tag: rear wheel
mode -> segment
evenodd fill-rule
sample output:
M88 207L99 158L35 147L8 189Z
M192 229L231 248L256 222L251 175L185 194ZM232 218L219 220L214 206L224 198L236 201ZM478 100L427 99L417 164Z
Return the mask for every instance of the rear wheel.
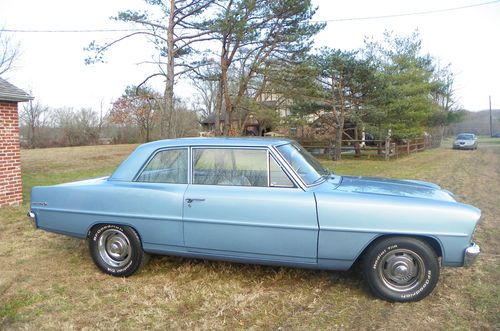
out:
M438 281L439 275L439 261L434 251L428 244L421 240L413 238L403 237L390 237L380 240L371 246L365 256L364 260L363 271L367 282L374 294L386 300L404 302L421 300L432 292Z
M129 276L136 272L146 261L148 256L143 252L141 241L137 233L131 227L113 224L96 225L90 232L89 241L89 247L91 255L96 266L104 272L111 275L121 277Z

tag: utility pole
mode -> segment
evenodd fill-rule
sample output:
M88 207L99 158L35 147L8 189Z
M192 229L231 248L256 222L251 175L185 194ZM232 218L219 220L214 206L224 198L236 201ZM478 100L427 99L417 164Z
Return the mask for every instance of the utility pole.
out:
M493 137L493 133L492 120L492 113L491 100L491 96L489 96L489 113L490 129L490 137Z

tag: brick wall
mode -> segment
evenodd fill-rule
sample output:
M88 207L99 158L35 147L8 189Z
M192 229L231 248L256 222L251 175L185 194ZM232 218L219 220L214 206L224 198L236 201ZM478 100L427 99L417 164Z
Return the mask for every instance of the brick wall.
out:
M17 102L0 101L0 206L13 205L19 205L22 201L21 163L20 158L19 124Z

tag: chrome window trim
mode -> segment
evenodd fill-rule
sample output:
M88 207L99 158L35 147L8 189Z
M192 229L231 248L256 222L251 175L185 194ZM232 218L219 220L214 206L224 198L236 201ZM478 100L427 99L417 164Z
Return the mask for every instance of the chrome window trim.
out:
M267 157L267 179L269 188L282 188L295 189L299 188L305 191L309 187L317 185L324 182L324 180L314 185L306 185L299 175L295 172L286 159L281 154L278 150L277 147L293 143L289 142L277 145L261 146L241 146L237 145L233 146L223 145L205 145L177 146L165 147L155 150L142 166L132 180L132 182L140 183L137 180L144 169L158 153L168 150L175 150L186 149L188 154L187 183L165 183L143 182L151 184L188 185L204 185L221 186L254 187L252 186L223 185L201 184L194 184L194 173L193 154L195 149L237 149L260 150L265 150ZM271 186L270 181L270 157L273 157L277 163L292 182L295 187L279 186Z
M269 187L274 188L295 188L299 187L294 181L283 167L273 155L269 152L268 151L269 159L268 157L269 171L268 177L269 179ZM272 158L281 170L285 176L289 179L293 186L273 185L271 185L271 178L270 168L271 158Z
M281 157L283 161L288 167L289 171L299 178L298 179L302 185L304 189L316 186L325 182L327 179L323 176L322 180L316 183L308 185L303 180L295 171L288 162L285 157L283 157L277 148L278 147L290 144L293 144L293 142L288 142L290 143L286 143L273 146L276 153Z
M267 169L267 187L271 187L271 182L270 161L270 154L269 149L266 149L266 153Z
M286 165L289 172L294 175L295 180L301 184L301 187L304 191L308 188L322 184L327 180L323 176L322 180L321 180L316 183L309 185L307 185L299 174L297 174L285 157L282 155L278 149L278 147L286 145L292 144L291 142L289 143L277 145L273 145L273 148L276 153L280 156L280 158Z
M150 182L139 182L137 178L141 175L144 170L154 158L157 154L164 151L185 149L187 152L187 160L189 163L190 155L190 148L187 146L171 146L173 147L168 147L160 148L154 151L148 158L133 178L131 182L141 183L158 184L164 184L185 185L189 185L189 165L188 163L187 172L187 182L185 183L172 183Z
M237 187L255 187L264 188L269 186L254 186L232 185L228 185L206 184L198 184L194 183L194 165L192 161L194 161L192 155L195 149L239 149L258 150L262 150L266 151L266 158L269 149L265 146L234 146L220 145L222 146L214 145L194 145L189 147L191 156L190 161L191 159L190 165L187 167L190 168L191 176L188 180L190 185L211 186L217 186L222 187L220 186ZM269 168L267 165L268 171L268 183L269 181Z
M188 185L192 185L193 181L192 180L193 173L192 156L192 151L193 147L191 146L189 146L188 149Z
M283 143L285 144L276 145L272 145L271 148L273 154L278 162L278 164L281 164L282 168L292 181L298 187L305 191L308 187L302 179L293 169L286 159L281 154L277 148L277 147L289 144L292 144L290 143Z

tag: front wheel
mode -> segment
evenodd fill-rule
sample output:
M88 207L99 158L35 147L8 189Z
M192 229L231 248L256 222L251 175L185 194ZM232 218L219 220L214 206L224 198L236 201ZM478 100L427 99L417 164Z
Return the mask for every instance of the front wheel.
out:
M390 301L397 301L402 302L417 301L422 299L432 292L438 281L440 268L438 258L433 250L428 244L421 240L413 238L403 237L389 237L381 240L372 245L369 249L364 258L363 270L365 278L373 293L383 299Z
M94 262L99 269L108 274L119 277L126 277L132 275L146 262L148 255L143 251L141 241L137 233L131 227L113 224L103 224L95 226L90 232L89 239L89 249Z

